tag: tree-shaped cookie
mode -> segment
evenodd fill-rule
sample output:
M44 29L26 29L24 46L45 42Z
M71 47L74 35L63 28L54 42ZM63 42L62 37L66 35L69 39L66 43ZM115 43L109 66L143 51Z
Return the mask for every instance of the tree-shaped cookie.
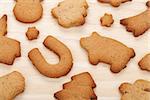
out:
M31 23L35 22L41 18L43 13L43 8L41 4L41 1L43 0L16 0L16 4L13 10L15 16L17 20L25 23Z
M125 26L127 31L132 32L134 33L132 34L136 37L137 37L145 33L150 27L150 19L149 21L150 17L150 7L149 9L150 5L150 1L149 0L146 4L148 8L147 10L143 12L138 15L132 17L126 18L121 20L120 23Z
M101 36L97 33L95 32L94 31L90 37L81 38L80 41L81 47L85 49L88 53L89 60L91 64L96 65L100 62L103 62L111 65L110 69L111 69L112 72L117 73L119 72L126 67L126 65L129 61L129 60L135 56L134 50L121 43L120 42L113 39Z
M71 76L71 81L67 83L66 82L63 86L63 90L59 91L54 94L54 97L59 100L97 100L97 97L95 93L94 92L93 88L97 87L96 86L96 85L93 79L89 73L87 72L83 72L85 73L81 73L72 77Z
M21 73L20 73L16 71L13 72L4 76L0 77L0 100L12 100L18 95L24 91L25 87L25 80Z
M126 3L124 2L133 1L131 0L97 0L100 2L104 3L108 3L115 7L117 7L121 5L121 3Z
M137 80L134 84L126 83L121 84L121 86L119 88L120 92L122 95L121 100L150 100L150 81L142 80Z
M57 7L53 8L51 12L52 12L53 17L57 19L59 24L64 27L70 27L77 26L81 25L85 23L85 18L87 15L87 11L86 11L88 7L88 5L86 1L87 0L65 0L61 2L60 2Z

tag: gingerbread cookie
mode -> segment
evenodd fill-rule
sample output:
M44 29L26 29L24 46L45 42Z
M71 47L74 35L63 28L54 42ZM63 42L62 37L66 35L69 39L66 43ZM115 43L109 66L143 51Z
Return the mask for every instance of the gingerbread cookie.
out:
M97 100L97 97L93 90L94 87L95 89L96 85L90 74L87 72L85 72L74 76L71 78L71 82L65 83L63 86L63 90L59 91L54 94L54 97L59 100L67 100L65 99L70 100Z
M150 100L150 81L142 80L137 80L134 84L126 83L121 84L121 86L119 88L120 92L122 95L121 100Z
M36 28L37 27L29 27L27 33L26 31L26 35L28 39L29 40L33 40L38 38L39 32Z
M0 36L5 36L7 33L7 15L3 15L0 20Z
M83 38L82 37L80 41L81 47L85 49L88 53L89 60L91 64L96 65L100 62L103 62L111 65L110 69L111 69L112 72L117 73L119 72L126 67L126 65L129 61L129 60L135 56L134 50L132 48L128 48L127 46L123 44L118 41L114 40L113 39L101 36L97 33L95 32L94 31L90 37Z
M91 87L85 86L75 86L75 87L64 89L56 93L55 92L55 97L59 100L67 100L65 99L72 100L85 100L83 99L88 100L95 100L96 98L96 96L94 92Z
M8 38L4 36L0 36L0 63L9 64L7 65L12 65L16 57L20 57L21 55L21 51L20 42L16 40Z
M58 78L65 75L69 73L71 69L73 64L73 60L72 55L70 51L67 46L66 46L61 42L55 38L51 36L48 36L44 41L43 43L45 46L46 47L50 50L51 50L59 56L60 60L58 64L48 64L40 52L37 48L32 49L28 54L29 57L33 64L38 69L40 73L48 77L54 78Z
M148 6L148 9L147 10L143 12L138 15L132 17L126 18L121 20L120 23L125 26L127 31L132 32L134 33L132 34L136 37L137 37L145 33L150 27L150 20L149 22L150 16L150 7L149 9L150 5L150 1L148 1L146 5Z
M35 22L41 18L43 13L43 8L41 4L41 1L43 0L16 0L16 4L13 10L15 16L17 20L25 23L31 23Z
M15 71L2 77L0 77L0 100L12 100L18 95L24 91L25 87L25 80L23 76L22 77L21 73Z
M71 82L70 82L63 84L63 88L66 88L71 87L76 85L85 86L89 86L93 88L97 87L96 86L96 85L92 77L88 72L86 72L76 75L72 76L71 78Z
M102 26L110 27L114 22L112 14L110 14L104 13L106 14L102 17L101 17L100 21Z
M104 3L108 3L115 7L119 7L121 4L122 3L128 2L129 1L133 1L131 0L97 0L100 2Z
M139 63L138 63L141 69L144 70L150 71L150 54L148 54L142 58Z
M51 12L52 12L53 17L57 19L59 24L64 27L70 27L82 25L85 23L85 18L87 15L87 11L86 11L88 7L88 5L86 1L87 0L65 0L61 2L60 2L57 7L53 8Z

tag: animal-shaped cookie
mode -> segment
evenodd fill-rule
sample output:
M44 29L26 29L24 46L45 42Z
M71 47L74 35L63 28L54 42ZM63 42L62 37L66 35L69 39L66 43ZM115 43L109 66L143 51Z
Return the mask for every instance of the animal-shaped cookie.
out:
M87 0L65 0L61 2L60 2L57 7L53 8L51 12L52 12L53 17L57 19L59 24L64 27L70 27L77 26L81 25L85 23L85 18L87 15L87 11L86 11L88 7L88 5L86 1Z
M148 1L146 5L148 6L148 9L147 10L143 12L138 15L132 17L126 18L121 20L120 23L125 26L127 31L132 32L134 33L132 34L136 37L137 37L145 33L150 27L150 19L149 21L150 17L150 7L149 9L150 5L150 1Z
M115 7L119 7L121 4L122 3L128 2L129 1L133 1L131 0L97 0L100 2L104 3L108 3Z
M150 100L150 81L142 80L137 80L134 84L126 83L121 84L121 86L119 88L120 92L122 95L121 100Z
M112 72L117 73L119 72L126 67L126 65L130 59L134 57L135 55L134 50L132 48L128 48L127 46L123 44L118 41L114 40L113 39L101 36L97 33L95 32L94 31L90 37L81 38L80 43L82 48L84 48L88 53L89 60L91 64L96 65L100 62L103 62L111 65L110 69L111 69Z
M25 23L31 23L35 22L41 18L43 13L43 8L41 4L41 1L43 0L16 0L16 4L13 10L15 16L17 20Z
M150 54L148 54L142 58L139 62L140 63L138 63L141 69L144 70L150 71Z
M50 50L51 50L58 55L60 60L58 64L48 64L40 52L39 49L35 48L31 50L28 54L28 56L33 64L37 68L40 73L48 77L55 78L57 78L65 75L69 73L71 69L73 64L73 60L72 55L70 51L66 45L65 45L61 42L55 38L51 36L48 36L44 41L43 43L45 47L46 47Z
M13 72L4 76L0 77L0 100L12 100L18 95L24 91L25 87L25 80L23 76L21 75L22 74L16 71Z
M7 33L7 15L3 15L0 20L0 36L5 36Z
M21 55L21 51L20 42L16 40L8 38L4 36L0 36L0 63L9 64L7 65L12 65L16 57L20 57Z
M71 81L67 83L63 84L63 90L59 91L54 94L54 97L59 100L97 100L97 97L95 93L94 92L93 88L97 87L96 86L96 85L93 79L89 73L87 72L83 72L85 73L81 73L72 77L71 76Z

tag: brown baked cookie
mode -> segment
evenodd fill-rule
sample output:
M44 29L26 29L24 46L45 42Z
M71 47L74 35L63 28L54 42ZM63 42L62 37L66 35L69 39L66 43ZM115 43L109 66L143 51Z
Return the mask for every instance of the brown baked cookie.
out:
M112 72L117 73L119 72L126 67L126 65L129 61L129 60L135 56L134 50L131 48L129 48L125 45L121 43L120 42L113 39L101 36L97 33L95 32L94 31L90 37L81 38L80 43L82 48L84 48L88 53L89 60L91 64L96 65L100 62L103 62L111 65L110 69L111 69Z
M3 15L0 20L0 36L5 36L7 33L7 15Z
M62 26L67 28L70 27L82 25L85 23L85 18L87 15L87 11L86 11L88 7L88 5L86 1L87 0L65 0L61 2L60 2L57 7L53 8L51 12L53 16L53 17L57 19L59 24Z
M28 39L29 40L33 40L38 38L39 32L36 28L37 27L29 27L27 33L26 31L26 35Z
M41 1L43 0L16 0L16 4L13 10L15 16L17 20L25 23L31 23L35 22L41 18L43 13L43 8L41 4Z
M79 74L71 77L71 81L67 83L63 84L63 90L59 91L54 94L54 97L59 100L97 100L97 97L95 93L94 92L93 88L97 87L96 86L96 85L93 79L89 73L88 72L84 72L84 73Z
M150 8L149 2L150 4L150 1L147 2L148 9L147 10L143 12L138 15L132 17L126 18L121 20L120 23L125 26L127 31L132 32L134 33L132 34L136 37L137 37L145 33L150 27L150 19L149 21L150 17L150 10L149 6Z
M21 73L15 71L2 77L0 77L0 100L12 100L18 95L24 91L25 87L25 80L23 76L22 77Z
M78 85L83 86L89 86L93 88L97 87L96 86L96 85L92 77L88 72L86 72L76 75L72 76L71 78L71 82L70 82L63 84L63 88L66 88Z
M150 81L142 80L137 80L134 84L126 83L121 84L121 86L119 88L120 92L122 95L121 100L150 100Z
M83 100L81 99L92 100L96 100L97 97L96 96L92 88L88 86L75 86L73 87L64 89L60 91L57 92L57 94L56 92L54 96L59 100L64 100L68 99L69 100L73 100L71 99L76 100L80 99Z
M44 41L43 43L45 47L46 47L50 50L51 50L58 55L60 60L58 64L49 64L44 58L40 52L37 48L32 49L28 54L28 56L33 64L38 70L40 73L48 77L54 78L58 78L65 75L69 73L71 69L73 64L73 60L72 55L70 51L67 46L55 38L51 36L48 36Z
M115 7L119 7L121 4L122 3L128 2L129 1L133 1L131 0L97 0L100 2L104 3L108 3Z
M150 71L150 54L148 54L142 58L139 63L138 63L141 69L144 70Z
M21 55L21 51L20 42L16 40L8 38L4 36L0 36L0 63L9 64L7 65L12 65L16 57L20 57Z
M100 18L101 25L103 26L110 27L114 22L112 14L109 14L105 13L103 17Z
M146 4L147 7L150 7L150 2L149 0Z

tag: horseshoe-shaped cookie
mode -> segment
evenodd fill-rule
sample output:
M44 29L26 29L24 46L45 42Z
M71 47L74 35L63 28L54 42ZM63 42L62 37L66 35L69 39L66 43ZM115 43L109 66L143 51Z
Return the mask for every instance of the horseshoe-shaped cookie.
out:
M43 8L40 2L43 0L16 0L16 4L13 10L15 16L17 20L25 23L31 23L35 22L41 18L43 13Z
M32 49L28 54L29 59L31 60L33 65L37 68L40 73L48 77L53 78L58 78L65 75L69 73L71 69L73 64L73 60L72 55L70 51L67 46L66 46L61 42L55 38L51 36L48 36L44 41L43 43L45 46L46 47L50 50L51 50L58 55L60 60L58 64L53 65L48 63L44 58L40 52L37 48Z

